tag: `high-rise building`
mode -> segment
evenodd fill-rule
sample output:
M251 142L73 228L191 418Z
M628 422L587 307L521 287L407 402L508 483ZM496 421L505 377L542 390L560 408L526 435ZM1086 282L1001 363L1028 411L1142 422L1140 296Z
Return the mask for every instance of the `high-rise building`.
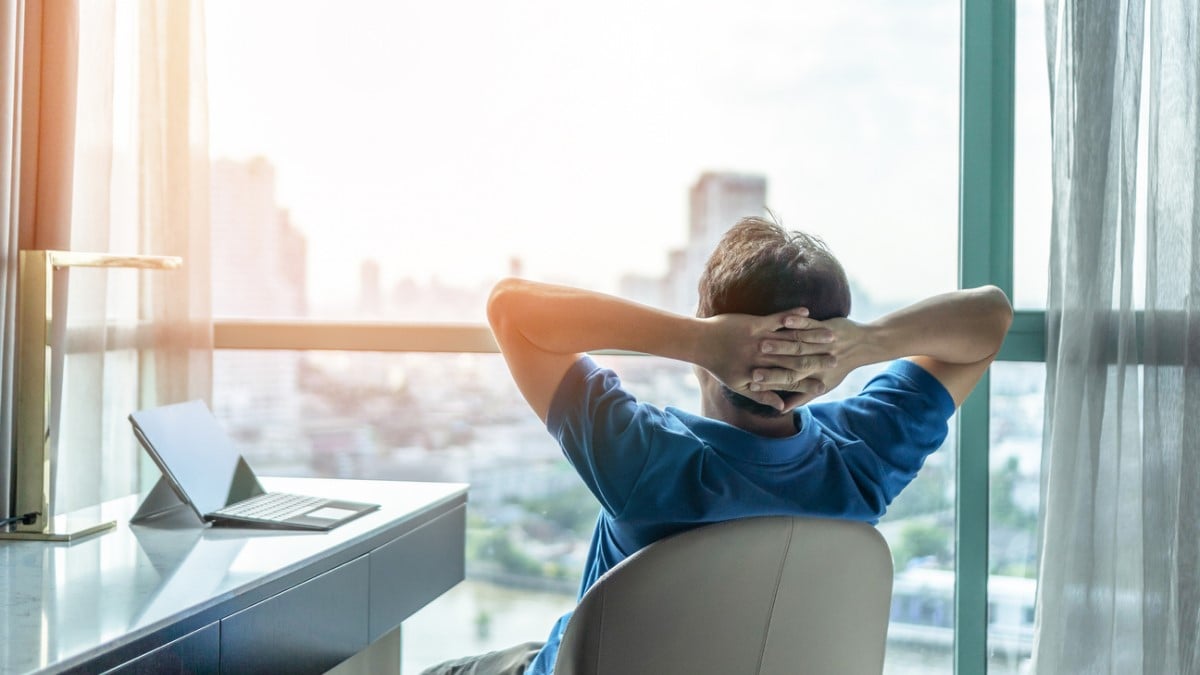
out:
M689 248L675 248L668 252L668 265L666 277L664 281L665 308L683 314L691 315L695 312L697 301L697 276L688 277L689 269L688 264Z
M212 292L213 314L219 316L273 318L302 316L306 311L306 243L303 235L292 225L288 212L280 208L276 199L274 167L262 157L246 161L218 160L212 163L211 182Z
M762 216L765 212L767 182L764 176L749 174L707 172L701 175L690 191L689 242L706 248L706 254L714 248L721 235L739 219L746 216Z
M214 317L278 318L303 316L306 312L307 243L304 236L292 223L288 213L277 204L274 167L263 158L246 161L218 160L212 163L211 182L212 308ZM302 460L304 446L299 379L301 355L288 351L266 352L218 352L213 365L214 411L243 451L255 457L260 467L276 457Z
M378 261L371 259L364 259L360 265L359 302L359 316L377 318L383 314L383 297L380 265Z
M741 218L748 216L761 216L765 214L767 182L765 176L722 172L704 172L691 189L688 238L683 269L673 275L672 310L689 314L695 311L698 298L696 283L707 259L724 233Z
M290 308L296 316L306 316L308 312L307 291L307 237L292 223L290 212L282 208L279 213L279 241L281 254L278 260L282 277L285 281L291 303Z
M647 305L658 307L664 307L668 305L665 296L665 281L663 277L632 274L625 274L618 280L618 294L623 298Z

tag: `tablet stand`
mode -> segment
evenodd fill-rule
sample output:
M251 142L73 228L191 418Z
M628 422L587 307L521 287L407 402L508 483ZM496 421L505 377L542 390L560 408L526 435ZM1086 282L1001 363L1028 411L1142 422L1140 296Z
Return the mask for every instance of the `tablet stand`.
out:
M181 509L192 515L198 524L203 524L203 520L181 499L165 478L161 476L130 520L131 524L143 523L170 514L174 514Z

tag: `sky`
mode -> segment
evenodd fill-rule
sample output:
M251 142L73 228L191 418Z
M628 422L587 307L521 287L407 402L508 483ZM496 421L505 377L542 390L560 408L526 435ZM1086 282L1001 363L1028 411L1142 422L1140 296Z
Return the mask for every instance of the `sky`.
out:
M768 205L786 226L822 235L861 289L883 303L910 300L955 287L957 247L959 16L958 0L818 2L611 1L601 4L522 0L499 2L316 2L308 0L215 0L207 5L210 146L213 157L266 157L277 167L278 199L310 241L310 290L317 306L355 296L361 259L378 259L387 285L406 276L472 285L506 275L511 257L520 257L526 276L613 291L621 274L663 274L668 250L686 243L688 189L703 171L739 171L767 176ZM1018 267L1026 257L1044 289L1044 232L1021 237L1026 220L1040 227L1042 182L1035 172L1019 172L1018 226ZM1037 41L1017 63L1045 83L1044 52ZM1020 131L1017 140L1035 146L1049 141Z

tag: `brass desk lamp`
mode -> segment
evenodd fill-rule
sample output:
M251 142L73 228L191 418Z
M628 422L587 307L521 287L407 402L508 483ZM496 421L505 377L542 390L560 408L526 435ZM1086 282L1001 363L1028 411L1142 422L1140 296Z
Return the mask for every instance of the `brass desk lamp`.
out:
M55 269L75 267L128 268L156 270L178 269L183 259L174 256L118 255L46 250L28 250L19 252L19 281L17 359L17 393L13 516L36 514L31 523L17 522L10 531L0 530L0 539L25 539L55 541L68 541L105 531L115 526L115 521L104 521L97 508L54 516L50 514L50 496L53 458L50 446L52 339L55 317L53 298L53 278Z

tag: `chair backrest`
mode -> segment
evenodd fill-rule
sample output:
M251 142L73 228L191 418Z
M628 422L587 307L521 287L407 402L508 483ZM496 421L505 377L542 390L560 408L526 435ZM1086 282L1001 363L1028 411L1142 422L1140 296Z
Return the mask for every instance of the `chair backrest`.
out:
M568 624L555 665L555 675L739 675L780 675L867 674L882 673L892 585L892 559L887 544L875 528L865 523L829 519L767 517L738 520L702 527L654 543L617 565L588 590Z

